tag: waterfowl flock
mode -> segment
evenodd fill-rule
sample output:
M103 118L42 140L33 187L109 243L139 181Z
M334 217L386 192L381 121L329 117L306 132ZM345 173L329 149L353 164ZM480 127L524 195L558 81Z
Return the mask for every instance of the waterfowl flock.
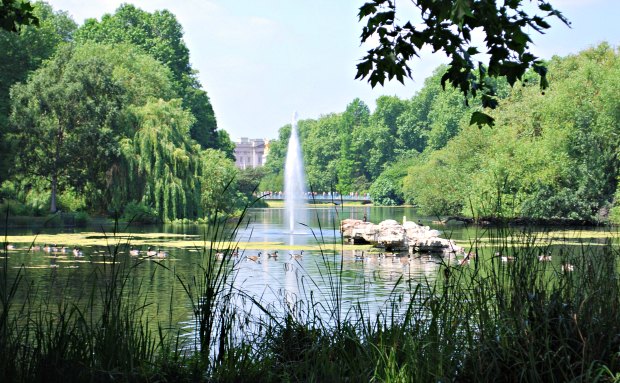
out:
M18 251L37 252L41 251L55 257L59 257L67 255L71 255L77 258L84 257L85 254L82 248L78 246L68 247L70 246L60 246L56 244L50 244L46 243L42 245L34 244L24 247L17 247L16 245L4 243L4 248L9 251ZM159 248L156 250L149 247L144 251L141 250L132 246L127 253L133 257L139 256L143 254L147 257L158 258L160 259L168 257L168 252ZM112 256L103 250L94 250L89 254L95 256ZM125 251L118 251L118 254L121 254Z

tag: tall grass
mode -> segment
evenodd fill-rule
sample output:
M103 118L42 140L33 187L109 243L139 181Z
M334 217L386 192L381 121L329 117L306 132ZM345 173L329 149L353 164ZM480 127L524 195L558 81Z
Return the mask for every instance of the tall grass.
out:
M151 318L146 311L152 304L145 293L151 280L136 276L141 263L119 262L119 254L130 246L110 236L109 261L95 271L86 287L77 295L64 280L55 280L54 291L41 291L24 279L22 270L9 274L6 247L0 277L0 354L12 356L0 358L0 382L60 381L154 381L250 381L273 382L291 381L456 382L620 382L620 285L618 277L618 245L610 241L600 246L552 246L548 240L526 231L489 230L472 243L488 243L490 248L472 247L478 257L466 267L442 259L437 278L426 280L398 279L383 309L373 314L361 303L345 304L342 292L344 280L341 246L327 244L320 229L314 238L325 248L317 259L321 272L318 280L308 279L301 269L295 300L283 295L279 307L261 301L261 297L242 290L235 282L237 263L236 245L222 245L233 242L246 216L232 224L224 217L215 216L212 224L205 229L203 246L193 274L183 275L163 263L155 272L173 272L183 291L169 300L184 299L191 308L194 324L193 343L185 341L173 324ZM286 267L297 271L301 265L291 260ZM554 262L538 261L552 251ZM14 298L21 289L26 299Z

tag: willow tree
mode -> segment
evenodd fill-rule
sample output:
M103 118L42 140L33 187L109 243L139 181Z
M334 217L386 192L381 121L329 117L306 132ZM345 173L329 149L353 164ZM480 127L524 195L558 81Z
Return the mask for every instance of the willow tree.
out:
M119 175L126 177L125 185L119 189L126 192L125 201L134 200L154 208L162 219L166 221L182 218L199 218L205 216L207 211L217 210L224 211L235 205L236 190L230 182L236 177L236 169L232 161L226 158L223 152L210 149L203 150L197 142L189 138L188 133L194 119L190 111L183 109L181 99L166 100L150 100L146 105L132 108L132 112L136 122L136 131L133 137L124 139L121 144L125 169L119 169Z

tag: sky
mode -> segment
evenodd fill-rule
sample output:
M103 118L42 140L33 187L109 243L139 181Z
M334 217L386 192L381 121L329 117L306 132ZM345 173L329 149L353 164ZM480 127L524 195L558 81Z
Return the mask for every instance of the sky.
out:
M396 81L372 88L366 81L355 80L356 65L369 47L361 45L359 37L363 26L356 15L364 0L125 0L47 0L55 10L65 10L80 26L86 18L100 19L105 13L112 13L123 3L130 3L148 12L165 9L174 13L184 30L184 40L190 51L190 61L212 103L220 129L226 130L235 142L242 137L276 139L279 128L290 122L295 111L301 119L316 119L323 115L343 112L348 104L358 97L373 110L377 98L382 95L395 95L403 99L410 99L438 65L447 61L443 54L424 51L420 58L412 63L413 79L406 80L404 85ZM604 41L616 47L620 46L620 0L549 0L572 22L571 29L558 21L551 21L552 27L544 36L532 30L530 36L533 41L532 52L543 59L575 53ZM403 20L413 16L404 9Z

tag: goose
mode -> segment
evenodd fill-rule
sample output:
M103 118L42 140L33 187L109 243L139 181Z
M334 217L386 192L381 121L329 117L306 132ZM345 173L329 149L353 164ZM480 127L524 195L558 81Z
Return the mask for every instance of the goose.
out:
M35 251L39 251L43 248L39 245L33 245L35 246L31 246L30 250Z
M540 255L538 258L539 261L542 262L547 262L552 260L552 256L550 255Z
M458 265L462 266L468 264L472 261L472 259L476 258L476 254L471 252L468 252L466 256L458 262Z
M268 253L268 258L272 258L277 259L278 255L278 251L274 251L273 253Z
M235 257L239 256L239 247L235 247L237 248L234 251L233 249L232 255Z
M298 254L293 254L289 253L291 257L292 258L297 259L301 259L303 256L303 252L305 251L301 250L302 251Z
M129 253L132 256L138 256L140 254L140 250L139 249L135 249L132 247L131 246Z
M399 260L401 264L406 265L410 263L412 259L410 256L403 256L402 258L401 256Z
M246 260L255 262L260 263L260 258L262 253L260 251L257 255L247 256L246 255Z
M220 251L216 251L215 255L217 259L221 260L224 259L225 253Z
M569 263L562 264L562 268L561 266L563 272L570 272L574 271L575 266Z
M11 244L7 244L6 247L7 250L14 250L16 249L15 245Z
M165 251L160 249L159 248L156 254L157 257L160 258L166 258L168 255L169 254Z
M495 252L495 257L499 257L502 262L506 263L515 261L515 257L513 256L503 256L500 251L496 251L498 252Z
M72 251L73 255L76 257L83 257L83 252L79 249L80 248L74 247Z
M147 256L151 257L157 255L157 251L153 250L151 250L151 247L148 247L146 253Z
M49 253L50 252L52 251L52 247L46 244L44 244L43 249L44 251Z
M364 261L364 252L362 251L361 255L359 254L355 254L355 260L358 261Z

